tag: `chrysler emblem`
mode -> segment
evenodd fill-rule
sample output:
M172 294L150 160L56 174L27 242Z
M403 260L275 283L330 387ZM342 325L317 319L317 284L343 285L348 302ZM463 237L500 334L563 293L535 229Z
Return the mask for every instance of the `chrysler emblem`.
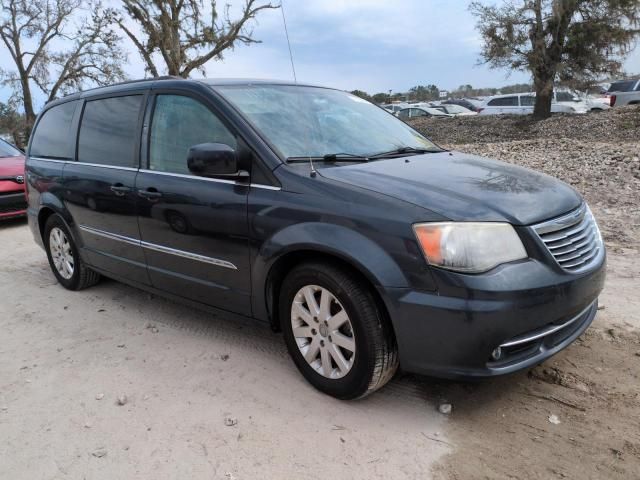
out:
M24 182L24 177L23 175L19 175L15 177L15 181L19 184L23 184Z

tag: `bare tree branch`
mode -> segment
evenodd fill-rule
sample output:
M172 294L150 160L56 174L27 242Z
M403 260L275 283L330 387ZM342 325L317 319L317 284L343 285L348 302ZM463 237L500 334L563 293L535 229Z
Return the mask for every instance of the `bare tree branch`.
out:
M117 19L117 24L133 42L145 62L147 71L154 76L158 76L158 69L153 59L157 53L162 59L168 75L187 77L195 70L204 71L204 66L208 61L223 58L224 52L233 49L237 43L248 44L260 42L252 38L252 33L247 26L263 10L280 8L270 3L260 3L256 0L246 0L238 19L230 19L229 6L225 6L221 20L215 0L211 0L210 7L205 8L203 0L122 0L123 7ZM146 39L142 41L133 34L133 29L125 24L125 17L134 22L141 28Z

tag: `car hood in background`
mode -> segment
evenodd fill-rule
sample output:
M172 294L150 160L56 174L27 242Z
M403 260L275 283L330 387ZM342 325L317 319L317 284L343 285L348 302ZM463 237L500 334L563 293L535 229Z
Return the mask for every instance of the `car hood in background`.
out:
M455 221L505 221L517 225L527 225L558 216L581 205L581 197L568 185L550 176L503 162L457 152L441 152L337 167L319 168L319 173L324 177L375 191L425 208Z

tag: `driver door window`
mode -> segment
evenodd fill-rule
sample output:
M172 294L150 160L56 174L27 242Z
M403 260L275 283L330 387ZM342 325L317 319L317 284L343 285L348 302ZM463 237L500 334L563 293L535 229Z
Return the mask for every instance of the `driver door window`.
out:
M157 95L150 133L149 156L149 169L164 172L184 174L190 174L187 165L187 154L191 146L204 143L222 143L236 149L237 145L236 139L215 114L200 102L190 97L174 95Z

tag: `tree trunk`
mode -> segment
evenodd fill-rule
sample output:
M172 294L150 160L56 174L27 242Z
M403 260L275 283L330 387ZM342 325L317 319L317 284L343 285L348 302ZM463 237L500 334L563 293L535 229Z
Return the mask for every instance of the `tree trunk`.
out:
M535 83L534 81L536 92L536 97L533 115L534 119L539 120L545 119L551 117L551 105L553 97L553 78L546 78L542 79L536 78Z
M23 105L25 113L25 121L23 134L24 136L25 142L28 142L32 129L36 119L36 115L34 111L32 97L28 78L25 73L24 78L21 74L21 83L22 89Z

